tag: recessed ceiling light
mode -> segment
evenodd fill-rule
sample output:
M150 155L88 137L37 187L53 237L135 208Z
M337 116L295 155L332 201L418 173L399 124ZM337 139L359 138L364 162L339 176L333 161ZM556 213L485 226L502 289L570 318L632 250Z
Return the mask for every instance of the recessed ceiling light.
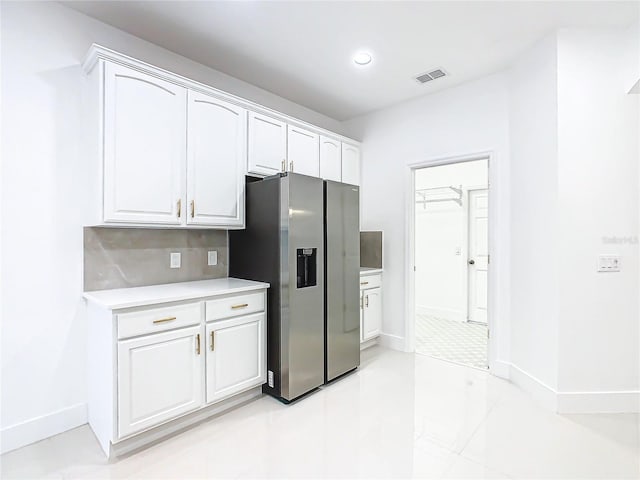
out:
M371 63L372 61L372 55L366 52L359 52L354 55L353 60L357 65L366 65Z

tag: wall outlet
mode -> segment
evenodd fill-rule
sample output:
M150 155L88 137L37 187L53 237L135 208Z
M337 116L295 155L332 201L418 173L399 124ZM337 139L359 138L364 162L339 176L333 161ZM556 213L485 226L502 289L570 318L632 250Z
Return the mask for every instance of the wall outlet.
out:
M181 253L177 252L175 253L170 253L170 268L180 268L181 266Z
M209 266L213 266L217 265L217 251L213 250L215 251L208 251L208 264Z
M600 255L598 258L598 272L620 272L620 256L616 255Z

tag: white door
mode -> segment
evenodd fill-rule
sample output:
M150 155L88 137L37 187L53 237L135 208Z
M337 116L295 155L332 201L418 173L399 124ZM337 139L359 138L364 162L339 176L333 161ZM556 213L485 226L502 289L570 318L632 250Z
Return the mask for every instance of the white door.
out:
M342 143L342 152L341 179L343 183L358 185L360 184L360 149L353 145Z
M287 137L287 126L284 122L262 115L253 112L249 112L248 129L248 172L260 175L272 175L282 171L286 171Z
M487 189L469 190L468 197L469 218L468 275L468 319L475 322L487 323L488 261L489 257L488 246L488 193Z
M206 399L207 403L215 402L234 394L265 383L266 379L265 319L265 313L261 313L210 323L206 325L207 354L206 368L207 386L207 392Z
M204 346L202 342L200 325L176 330L144 336L118 342L118 437L121 438L157 425L200 407L203 403L203 386Z
M187 224L238 227L244 226L244 177L246 161L246 110L234 105L205 94L189 91L188 96L187 180Z
M107 63L105 67L104 118L104 221L153 224L180 224L179 212L184 190L184 174L186 151L186 90L179 86L119 65Z
M300 128L288 125L287 146L288 171L311 176L319 177L320 173L319 156L319 135Z
M364 297L363 328L362 337L363 341L373 338L379 335L381 330L382 313L381 296L381 288L377 287L377 288L368 289L363 292Z
M327 137L321 136L320 139L320 177L324 179L342 182L341 161L342 154L341 149L341 142Z

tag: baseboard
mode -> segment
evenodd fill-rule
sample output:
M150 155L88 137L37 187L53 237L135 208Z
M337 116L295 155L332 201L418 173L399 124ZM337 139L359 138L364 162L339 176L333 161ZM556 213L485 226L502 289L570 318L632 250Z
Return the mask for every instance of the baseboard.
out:
M558 413L634 413L640 413L640 391L605 391L601 392L559 392L557 395L557 409Z
M416 305L416 314L420 314L433 316L449 320L463 322L467 320L464 312L457 311L452 309L432 307L421 305Z
M532 396L537 401L542 404L545 408L555 412L557 411L557 394L556 390L549 386L544 382L513 364L510 365L509 377L510 381Z
M492 363L490 360L490 373L498 377L509 380L510 376L510 370L511 364L507 362L500 360L494 360Z
M510 364L509 378L512 382L528 393L547 408L559 414L584 414L607 413L640 413L640 391L563 392L554 389L532 375L515 365ZM496 363L508 364L498 361Z
M379 337L379 345L395 350L402 351L406 351L405 342L405 338L395 335L381 333Z
M18 424L3 428L0 433L0 453L5 453L36 442L58 434L77 427L87 423L87 406L84 402L74 405L49 414L34 418Z
M360 344L360 349L361 351L374 346L378 344L378 337L376 337L365 341Z

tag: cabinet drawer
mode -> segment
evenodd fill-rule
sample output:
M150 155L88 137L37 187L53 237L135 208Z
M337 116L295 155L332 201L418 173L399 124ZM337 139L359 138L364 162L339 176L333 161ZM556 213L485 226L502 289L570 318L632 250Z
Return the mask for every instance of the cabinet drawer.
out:
M376 274L372 275L360 276L360 289L366 289L380 287L382 282L381 281L381 274Z
M159 332L200 323L201 319L202 302L147 309L139 311L119 314L117 315L118 335L118 339Z
M242 295L236 295L221 297L207 301L205 311L206 321L210 321L258 312L264 311L265 307L265 295L263 291Z

